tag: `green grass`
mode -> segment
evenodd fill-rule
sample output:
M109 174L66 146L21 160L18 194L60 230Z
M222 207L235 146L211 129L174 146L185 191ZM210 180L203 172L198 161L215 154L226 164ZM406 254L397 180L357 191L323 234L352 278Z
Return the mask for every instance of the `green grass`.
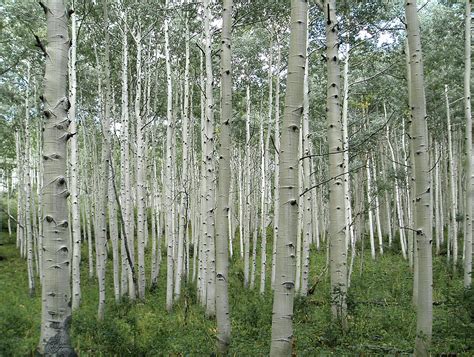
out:
M398 253L388 251L374 263L366 252L362 265L359 255L355 263L348 303L349 315L349 330L345 332L331 322L329 299L329 276L324 272L325 252L312 250L312 284L319 277L314 293L307 297L296 297L295 302L294 329L295 336L294 349L299 356L330 355L407 355L413 352L416 318L411 302L412 283L410 270ZM110 258L107 267L107 305L105 321L97 321L98 287L96 281L88 280L86 252L84 248L82 270L82 303L80 309L74 312L71 334L76 352L82 356L128 356L179 355L193 356L208 355L215 351L215 321L205 318L204 311L196 301L196 292L193 285L185 284L182 297L171 314L165 311L165 263L161 268L158 288L152 292L147 291L145 303L132 303L125 301L118 305L114 302ZM0 233L0 254L4 259L0 261L0 356L19 356L32 355L39 339L40 325L40 288L32 299L28 295L26 262L20 258L13 240L8 240L6 234ZM445 257L434 257L434 294L433 355L451 352L466 356L474 355L474 295L462 288L461 274L454 275L445 263ZM243 285L243 263L234 256L229 277L232 324L232 337L231 354L237 356L257 356L268 355L270 342L272 301L269 289L262 297L258 292L258 283L255 290L244 290ZM268 264L268 277L272 267Z

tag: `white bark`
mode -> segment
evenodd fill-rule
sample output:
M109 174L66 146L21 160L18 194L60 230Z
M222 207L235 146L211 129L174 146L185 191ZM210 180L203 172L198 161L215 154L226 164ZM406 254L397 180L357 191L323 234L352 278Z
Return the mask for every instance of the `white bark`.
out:
M329 160L329 176L332 180L329 184L329 230L331 290L332 310L333 318L346 328L346 320L347 268L344 229L345 225L343 176L344 170L342 145L343 141L341 124L340 101L340 74L338 54L338 22L336 12L336 0L326 0L324 4L326 20L326 37L328 77L327 86L327 112L328 130Z
M472 0L466 0L465 25L465 59L464 82L464 99L465 109L466 131L466 176L465 180L466 194L466 212L465 219L466 223L465 240L464 281L464 287L470 287L472 283L472 273L473 247L472 201L474 198L474 191L473 187L474 183L473 161L472 138L471 98L471 92L470 88L471 82L471 18L471 6Z
M373 203L371 198L372 196L372 184L371 171L370 167L371 163L370 156L368 156L366 165L367 185L367 199L368 207L367 205L368 214L369 222L368 220L369 228L369 235L371 251L371 256L375 261L376 256L375 241L374 237L373 222Z
M167 119L166 142L166 151L164 183L166 215L165 234L167 245L167 259L166 302L166 308L168 312L172 310L173 304L174 254L173 255L174 243L173 216L173 194L171 178L172 178L172 148L174 132L174 121L172 103L172 80L169 45L169 21L166 16L164 22L165 46L166 74L167 82ZM166 0L166 7L170 3Z
M145 300L145 287L146 283L145 274L145 230L146 198L146 191L145 187L146 177L145 168L146 164L145 159L145 139L143 113L141 112L142 98L141 100L142 88L141 84L142 80L142 37L140 24L137 24L137 30L134 36L137 54L136 61L136 77L135 100L134 106L136 125L136 192L137 214L137 228L136 226L138 249L138 296L140 300Z
M450 110L450 106L448 94L448 86L445 84L445 93L448 139L448 149L449 177L449 181L451 198L451 202L450 206L451 210L450 214L451 230L451 235L448 236L448 251L452 249L453 267L456 268L458 252L458 241L457 232L458 232L457 215L458 210L457 203L457 191L456 187L457 169L453 153L453 145L451 121Z
M206 307L206 315L212 318L215 314L215 286L216 282L215 249L214 224L215 196L214 180L215 174L214 165L214 114L213 83L212 60L212 39L210 29L211 15L210 0L203 0L204 12L204 35L205 70L206 74L205 87L206 99L205 112L205 134L206 140L204 149L205 153L207 177L206 184L206 194L205 198L206 204L206 217L207 233L208 249L207 266L208 272L207 276L206 298L207 296Z
M416 3L411 0L407 0L405 8L407 23L407 34L409 47L411 75L410 82L412 87L411 98L412 139L414 152L415 186L414 194L415 202L415 222L418 268L418 284L417 317L415 353L418 356L428 356L430 347L432 330L432 282L432 238L430 222L431 212L429 198L430 185L429 176L429 164L427 134L427 122L423 72L422 54L420 32Z
M230 154L232 145L230 133L230 126L232 119L232 82L231 49L232 10L233 4L232 0L224 0L222 12L223 25L221 41L222 45L221 60L221 118L219 158L219 166L217 196L216 223L216 308L217 330L217 348L219 355L225 356L228 352L231 336L231 326L229 313L228 280L228 273L229 259L228 255L229 229L228 225L229 221L229 212L232 201L229 202L229 194L231 187L231 156Z
M185 23L185 58L184 89L182 124L182 161L181 184L181 194L180 213L179 217L180 221L180 225L178 239L177 266L175 284L175 299L179 298L181 291L181 282L183 273L184 249L184 242L187 235L187 219L188 197L189 185L188 180L189 150L189 146L188 142L189 138L188 130L189 114L189 68L190 46L188 18L186 16Z
M279 224L279 211L280 207L279 190L278 183L279 185L279 173L280 151L280 78L281 56L280 44L277 45L277 57L276 72L277 70L275 89L275 119L274 142L275 148L274 163L275 167L274 174L274 193L273 238L272 263L272 269L271 280L272 290L274 288L276 269L276 249L278 240Z
M291 0L291 22L287 88L285 103L284 120L283 118L280 152L281 165L280 166L279 193L280 200L279 221L280 225L277 245L276 270L272 322L272 332L270 356L290 356L292 351L293 329L292 325L293 309L293 301L295 282L295 251L297 228L298 204L298 178L299 172L298 147L300 123L303 106L303 85L305 65L307 20L308 3L304 0Z
M250 86L247 84L246 91L246 135L245 160L245 173L244 178L245 182L244 199L245 199L244 234L244 287L249 287L250 259L250 224L251 216L250 193L251 189L250 182L251 178L250 137Z
M71 106L69 112L69 117L71 121L70 130L73 135L70 142L70 180L71 192L72 234L73 247L72 266L72 309L75 310L80 306L81 298L80 273L81 251L81 238L80 215L78 180L77 174L78 168L78 137L76 119L76 91L77 87L76 72L76 50L77 44L76 13L71 14L71 41L69 65L69 80L70 102Z
M63 0L50 0L44 6L47 22L47 44L46 49L47 55L43 97L45 121L43 158L44 164L43 208L44 218L43 267L41 335L38 349L40 354L53 355L60 354L66 356L75 355L69 336L69 328L71 320L71 310L70 303L71 295L69 266L70 262L70 243L68 227L68 211L67 198L69 194L66 180L68 125L67 112L69 105L67 95L68 45L69 41L68 28L68 17Z
M27 257L28 283L30 297L33 297L35 293L34 262L33 239L33 234L31 216L32 211L31 210L32 191L31 180L31 163L30 142L29 115L30 107L29 103L30 87L30 63L27 61L27 85L25 99L25 115L24 128L25 132L24 137L24 163L23 161L25 175L24 182L25 202L24 209L25 219L24 223L25 229L24 229L26 241Z

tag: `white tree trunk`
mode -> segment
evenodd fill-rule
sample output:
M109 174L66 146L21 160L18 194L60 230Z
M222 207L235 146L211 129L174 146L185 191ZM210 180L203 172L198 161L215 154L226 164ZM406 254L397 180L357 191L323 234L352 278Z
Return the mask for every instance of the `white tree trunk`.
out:
M174 245L173 212L173 192L171 179L172 177L172 159L173 157L172 148L174 132L174 121L172 103L172 80L169 45L169 21L167 16L164 21L165 47L166 72L167 84L167 119L166 142L166 153L164 182L166 215L165 234L167 245L167 264L166 297L166 308L168 312L172 310L173 304L174 254L173 255ZM166 0L166 8L169 5L168 0Z
M457 203L457 194L456 185L457 173L457 169L453 153L453 145L451 121L450 110L450 106L448 94L448 87L449 86L445 85L445 92L446 108L447 120L448 142L448 154L449 172L450 174L449 179L451 199L451 205L450 203L451 211L450 215L451 229L451 235L448 236L448 251L452 249L453 266L455 270L456 268L458 251L458 246L457 231L458 233L457 214L458 210Z
M228 352L231 336L231 326L229 313L228 282L228 273L229 259L228 255L229 229L228 225L229 221L229 205L232 201L229 202L229 195L231 183L231 158L230 154L232 145L230 133L230 129L232 118L232 82L231 49L232 10L233 4L232 0L225 0L223 4L222 15L223 22L221 42L222 43L221 62L221 117L218 182L217 195L216 226L216 308L217 330L217 348L219 355L225 356Z
M473 239L472 208L472 201L474 198L474 191L473 187L474 183L473 161L472 138L471 98L471 92L470 88L471 82L471 18L472 14L471 6L472 0L466 1L465 24L465 60L464 83L464 100L465 108L466 130L466 176L465 180L466 194L465 220L466 220L465 242L464 279L464 287L470 287L472 282Z
M277 57L276 72L277 70L275 89L275 119L274 142L275 148L274 163L275 167L274 174L274 193L273 238L272 263L272 268L271 281L272 289L274 289L276 269L276 250L278 242L279 222L279 211L280 207L279 190L278 183L279 185L280 140L280 78L281 56L280 44L278 42L277 51Z
M432 238L430 222L431 212L429 198L430 185L429 176L429 165L427 131L427 122L423 72L422 54L420 32L416 3L407 0L405 6L407 25L407 34L409 47L411 75L410 82L412 87L411 96L411 102L412 136L414 153L415 201L415 222L418 268L418 286L417 315L415 354L419 356L429 356L432 328Z
M342 143L343 141L341 124L340 101L340 74L338 54L338 22L336 12L336 0L326 0L324 4L326 20L326 37L328 78L327 91L327 111L328 131L329 161L329 176L332 180L329 184L329 232L332 309L333 318L346 328L346 320L347 268L344 229L345 225L343 176L344 171Z
M295 282L295 251L297 228L298 206L298 180L299 170L298 149L300 122L303 106L303 85L305 66L307 19L308 3L304 0L291 0L291 23L287 86L287 93L285 99L284 120L283 118L280 152L280 172L278 189L280 201L279 214L279 233L277 245L275 285L273 306L271 346L270 355L275 356L290 356L292 351L293 335L292 319L293 315L293 301Z
M44 7L47 20L47 55L43 97L45 121L43 158L44 164L43 208L44 218L43 269L41 335L38 349L40 354L51 355L61 354L65 356L75 356L69 337L69 328L71 320L71 309L70 304L71 294L69 265L70 267L70 243L68 225L68 211L67 198L69 194L66 181L68 125L67 114L69 103L67 96L68 46L69 41L68 28L68 17L63 0L49 0Z
M71 41L69 65L69 80L70 102L71 106L69 112L69 117L71 121L70 130L73 135L70 142L70 173L71 171L70 180L71 192L72 234L73 247L72 266L72 309L75 310L80 306L81 298L80 273L81 251L81 238L80 215L79 195L77 171L78 171L78 137L76 119L76 90L77 86L76 73L76 49L77 45L76 14L72 12L71 19Z
M145 225L146 203L146 191L145 186L146 178L145 165L146 167L145 156L145 139L143 114L141 111L142 99L141 101L142 88L141 84L142 80L142 36L140 27L141 25L137 23L137 30L134 36L136 44L136 77L135 100L134 106L136 125L136 192L137 214L137 228L136 226L138 249L138 296L140 300L145 300L145 287L146 283L145 272Z
M33 238L33 234L31 218L31 203L32 199L31 174L31 163L30 142L29 115L30 107L29 103L30 87L30 63L27 61L27 78L25 100L24 143L24 163L23 161L24 169L24 190L25 194L24 201L25 201L24 208L25 219L24 221L27 256L28 284L30 297L33 297L35 293L34 261Z

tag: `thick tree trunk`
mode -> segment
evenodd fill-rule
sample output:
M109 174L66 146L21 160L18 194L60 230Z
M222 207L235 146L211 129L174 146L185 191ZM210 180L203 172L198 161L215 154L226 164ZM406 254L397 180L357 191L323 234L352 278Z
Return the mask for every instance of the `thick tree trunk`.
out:
M68 29L68 17L63 0L49 0L44 7L47 20L47 55L43 96L45 123L43 134L44 138L43 159L44 165L43 208L44 218L43 267L41 334L38 350L41 355L50 355L75 356L70 340L69 329L71 320L70 253L70 243L68 225L68 210L67 199L69 195L66 178L67 164L66 159L69 121L67 117L69 102L67 95L68 49L69 40Z
M417 12L416 2L412 0L407 0L405 6L407 25L407 34L410 54L411 82L412 87L411 96L411 102L412 136L414 153L415 201L415 224L418 258L418 277L417 324L417 334L415 348L415 355L420 356L429 356L432 328L432 248L432 238L430 222L431 212L429 198L430 185L429 176L429 165L427 133L427 122L425 97L420 29Z
M216 307L217 329L217 348L220 355L226 355L229 348L231 336L231 326L229 313L228 290L228 268L229 264L228 249L229 221L228 217L229 213L229 195L231 179L230 162L230 150L232 146L230 131L232 116L232 83L231 50L232 8L233 7L232 0L225 0L223 4L222 14L223 22L221 42L222 43L221 62L221 117L218 182L217 195L216 226Z
M300 123L303 107L303 86L307 40L306 36L308 3L304 0L291 0L291 27L287 87L287 94L285 100L285 107L281 138L280 155L280 166L279 195L280 199L279 216L280 225L277 246L275 285L273 307L271 347L270 355L275 356L290 356L292 351L293 335L292 319L293 315L293 302L295 282L295 252L297 229L298 205L298 181L299 169L298 150Z

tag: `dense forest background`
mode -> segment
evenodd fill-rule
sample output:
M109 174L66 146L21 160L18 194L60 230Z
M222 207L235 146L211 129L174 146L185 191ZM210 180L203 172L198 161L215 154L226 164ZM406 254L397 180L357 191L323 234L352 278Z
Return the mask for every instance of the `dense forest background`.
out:
M291 307L289 351L297 355L342 354L424 355L450 353L467 356L474 354L474 294L471 287L472 256L471 191L472 149L470 119L470 2L431 0L418 2L417 18L421 31L422 71L426 116L426 171L414 167L419 153L415 107L422 106L413 92L418 92L414 50L407 39L409 4L396 1L337 1L308 1L307 12L298 1L234 1L231 16L225 19L227 1L149 0L67 0L61 19L67 27L54 50L62 51L63 73L56 78L47 66L56 60L53 52L51 24L62 1L0 1L0 325L0 355L31 355L44 338L45 302L51 280L71 299L70 343L78 355L204 355L212 353L238 355L267 355L275 339L275 317L283 306ZM284 154L291 149L296 163L294 211L286 217L281 187L286 177ZM432 336L423 336L418 324L427 271L432 275ZM48 102L48 85L57 80L67 89L65 119L52 125L58 105ZM417 203L426 199L431 265L421 253ZM65 156L51 156L49 128L64 129ZM54 250L65 259L52 278L44 267ZM63 206L50 205L49 187L63 180L66 188L50 197L64 196ZM55 228L65 233L65 253L51 241ZM423 176L430 183L423 197L416 185ZM48 171L52 160L63 161L64 171ZM291 282L282 282L282 267L290 267ZM293 139L282 139L291 124L296 128ZM297 118L290 122L292 104L297 102ZM49 211L64 215L64 221L55 222ZM291 291L277 301L280 285ZM305 51L296 52L294 36ZM288 251L288 262L277 256ZM292 68L291 57L301 60ZM294 228L286 245L287 232Z

